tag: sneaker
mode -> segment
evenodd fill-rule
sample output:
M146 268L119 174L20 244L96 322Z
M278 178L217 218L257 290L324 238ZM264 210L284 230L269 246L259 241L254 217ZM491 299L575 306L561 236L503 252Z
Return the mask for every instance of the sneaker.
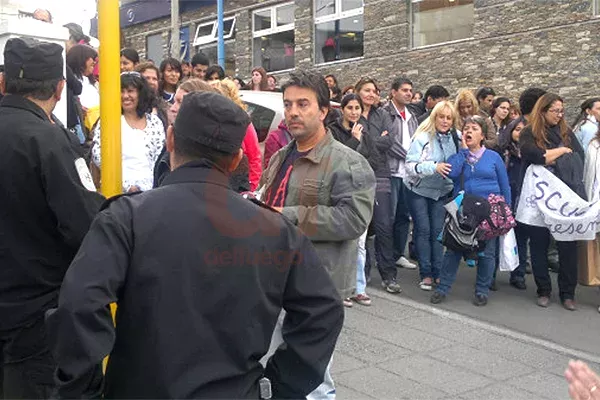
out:
M350 298L347 298L343 300L343 305L348 308L350 308L354 305L353 304Z
M419 285L420 289L426 291L430 291L433 289L433 285L430 278L429 282L424 280L419 283Z
M510 285L520 290L526 290L527 288L525 281L517 280L515 281L510 281Z
M431 295L430 302L433 304L438 304L444 301L446 297L446 295L440 292L436 291Z
M539 296L537 299L537 305L541 307L546 308L548 307L550 302L550 298L546 296Z
M360 305L369 306L371 305L371 301L370 297L366 294L358 294L351 299Z
M395 294L403 292L402 291L400 286L396 281L392 280L388 280L390 281L382 281L382 285L385 289L387 292Z
M413 263L403 256L402 256L396 261L396 265L403 268L413 270L417 268L417 265Z
M475 306L483 306L487 305L488 299L488 297L482 294L475 294L472 301Z

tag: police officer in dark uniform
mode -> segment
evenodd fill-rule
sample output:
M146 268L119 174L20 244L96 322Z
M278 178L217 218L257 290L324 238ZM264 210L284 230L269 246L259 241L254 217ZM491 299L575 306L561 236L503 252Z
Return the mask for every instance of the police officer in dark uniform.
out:
M5 398L47 398L52 389L55 364L45 341L47 334L44 324L44 312L57 305L60 287L65 273L99 209L103 199L95 190L85 163L73 149L73 136L51 115L64 88L62 46L29 39L14 38L7 41L4 51L6 95L0 105L0 218L0 363L4 380L3 394Z
M58 362L57 379L60 397L75 398L103 395L107 398L207 398L248 399L269 398L269 385L274 398L303 398L321 383L343 323L343 306L340 298L309 240L288 220L280 214L243 198L229 187L228 175L235 170L242 157L241 146L249 120L247 114L230 100L216 93L200 92L186 95L174 125L167 130L167 145L173 171L157 189L133 195L124 195L110 202L94 222L64 280L57 311L49 312L47 322L55 333L53 349ZM283 328L285 343L270 359L264 369L258 361L268 350L273 330L282 307L287 313ZM103 387L100 371L103 358L110 354ZM115 329L108 306L112 302L118 302Z

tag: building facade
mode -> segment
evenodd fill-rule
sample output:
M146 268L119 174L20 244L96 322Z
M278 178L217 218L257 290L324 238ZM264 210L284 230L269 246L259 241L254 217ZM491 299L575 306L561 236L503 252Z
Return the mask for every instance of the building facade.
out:
M600 63L600 47L594 44L600 36L600 0L291 0L225 0L226 69L228 74L247 78L253 66L264 66L270 73L282 78L295 68L307 68L337 75L341 87L352 84L365 75L377 78L385 89L394 77L404 75L412 79L416 88L424 91L430 84L442 84L452 91L465 87L473 89L484 85L493 87L497 93L516 99L524 88L536 86L556 92L565 98L569 110L573 110L583 99L600 93L600 81L596 78ZM196 9L180 12L182 42L188 42L182 56L186 58L201 50L216 63L216 5L209 1L198 1ZM142 57L157 60L167 55L170 32L170 15L138 23L134 19L122 28L123 45L135 48Z

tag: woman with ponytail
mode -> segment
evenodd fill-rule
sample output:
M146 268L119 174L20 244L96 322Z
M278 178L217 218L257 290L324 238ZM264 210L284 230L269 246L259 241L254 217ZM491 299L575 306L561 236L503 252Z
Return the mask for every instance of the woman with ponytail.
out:
M572 126L572 130L586 152L590 142L595 138L599 128L600 114L600 98L596 97L585 100L580 106L581 110L578 116L575 120Z

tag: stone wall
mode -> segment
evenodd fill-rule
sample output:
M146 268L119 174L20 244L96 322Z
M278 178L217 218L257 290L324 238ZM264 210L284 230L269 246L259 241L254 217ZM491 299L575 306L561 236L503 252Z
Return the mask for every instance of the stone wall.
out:
M497 93L517 99L520 92L527 87L538 86L559 93L567 102L568 119L571 119L581 101L588 97L600 94L600 83L596 77L596 72L600 66L600 47L594 44L600 36L600 18L593 15L591 0L474 0L474 33L472 39L414 49L410 48L410 20L408 0L365 0L365 46L363 59L349 62L338 62L314 67L313 29L313 0L296 0L295 58L297 67L315 69L323 73L335 73L342 86L354 83L360 76L369 75L379 80L385 88L395 76L405 75L413 80L417 89L424 91L431 84L444 84L452 93L463 87L474 88L483 85L493 86ZM271 1L230 0L226 2L227 15L237 15L236 50L236 72L247 78L252 67L251 10L275 3ZM145 35L163 29L167 38L170 20L167 18L124 29L124 43L145 53ZM215 19L215 7L208 7L182 16L182 24L191 24L190 34L195 35L195 25L200 18ZM280 80L287 74L277 74Z

